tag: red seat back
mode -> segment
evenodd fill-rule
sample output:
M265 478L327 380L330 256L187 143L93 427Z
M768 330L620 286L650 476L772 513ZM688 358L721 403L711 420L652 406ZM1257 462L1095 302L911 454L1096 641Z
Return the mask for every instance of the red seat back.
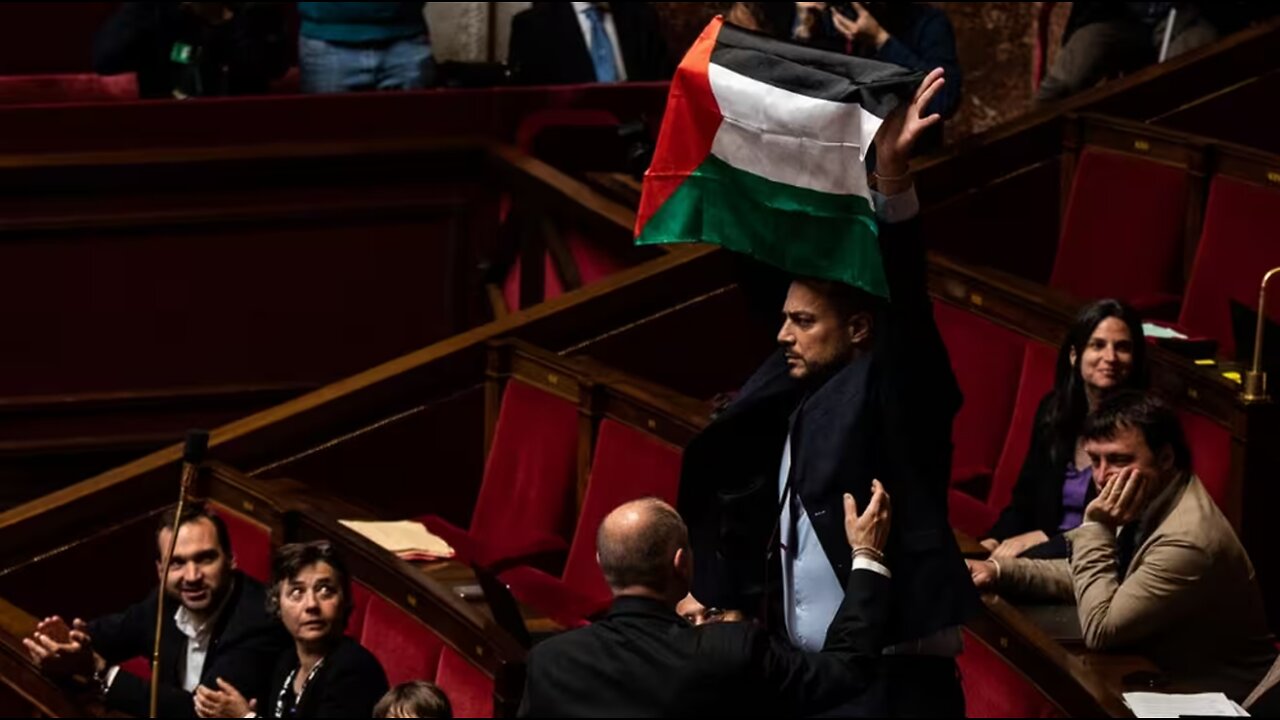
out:
M393 686L412 680L434 680L444 644L442 639L433 631L418 620L376 595L370 594L360 640L361 644L378 658L387 674L389 683Z
M1130 155L1085 148L1079 158L1067 206L1050 285L1085 301L1113 296L1130 302L1159 295L1180 295L1183 288L1182 267L1186 234L1186 212L1190 188L1187 170Z
M966 716L974 718L1055 718L1064 716L1043 694L1013 667L966 631L964 651L958 659L966 703Z
M592 240L576 228L570 226L563 229L563 238L583 286L589 285L628 268L628 263L618 253ZM503 297L508 309L514 312L520 309L522 258L517 256L503 283ZM550 300L565 294L566 287L550 254L544 251L544 279L543 300Z
M1234 300L1249 308L1256 308L1260 283L1267 270L1280 265L1280 242L1276 235L1280 222L1280 191L1221 176L1212 182L1203 232L1187 289L1179 324L1199 335L1219 340L1221 355L1232 357L1235 349L1229 301Z
M935 302L935 318L964 398L964 403L953 426L955 476L969 478L977 471L987 475L993 471L1001 452L1013 410L1026 343L1022 336L971 313L942 302Z
M603 605L607 605L611 595L596 561L596 533L605 516L624 503L644 497L655 497L671 503L675 503L680 475L681 451L645 433L607 418L601 424L588 486L563 577L564 585L584 598L597 599Z
M494 554L486 561L493 562L510 557L537 540L549 536L569 538L572 531L575 499L578 437L578 410L575 404L513 379L507 383L481 487L469 530L470 535L484 541Z
M260 523L223 506L216 506L215 512L226 525L237 567L250 577L264 583L270 583L272 551L270 529Z
M1227 505L1229 498L1229 485L1231 466L1231 434L1229 430L1202 415L1184 410L1178 414L1191 452L1192 468L1220 509L1230 514L1231 510Z
M495 689L493 679L487 675L451 648L445 647L440 655L435 681L449 699L455 718L489 718L494 716L493 699Z
M988 506L1000 512L1011 502L1013 491L1026 458L1034 430L1035 417L1039 405L1046 395L1053 390L1058 351L1050 345L1032 341L1026 344L1016 402L1002 451L996 467L987 501Z

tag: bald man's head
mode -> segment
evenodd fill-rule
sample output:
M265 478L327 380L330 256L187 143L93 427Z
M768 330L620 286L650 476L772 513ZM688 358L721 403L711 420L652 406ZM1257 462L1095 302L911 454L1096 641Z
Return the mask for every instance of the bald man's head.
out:
M687 528L677 512L668 504L652 497L627 503L610 513L601 524L597 536L597 557L606 580L616 594L641 590L677 601L688 592L691 563Z

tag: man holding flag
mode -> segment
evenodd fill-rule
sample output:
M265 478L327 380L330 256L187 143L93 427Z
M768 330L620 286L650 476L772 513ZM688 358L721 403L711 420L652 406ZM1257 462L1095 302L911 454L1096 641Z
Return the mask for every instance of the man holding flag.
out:
M646 179L637 232L639 243L711 242L748 255L792 273L777 353L761 367L735 400L685 451L679 509L689 526L695 566L693 596L704 605L763 618L801 649L820 650L854 564L843 537L841 503L846 492L865 504L877 478L895 500L895 522L880 564L893 575L890 615L879 678L844 712L885 716L964 716L964 701L954 661L962 648L959 627L978 603L947 520L952 423L962 399L936 326L925 284L925 260L914 219L919 209L906 161L917 139L942 118L921 114L945 82L939 69L923 78L902 68L779 42L714 20L676 73L653 167ZM878 192L871 192L863 161L875 142Z

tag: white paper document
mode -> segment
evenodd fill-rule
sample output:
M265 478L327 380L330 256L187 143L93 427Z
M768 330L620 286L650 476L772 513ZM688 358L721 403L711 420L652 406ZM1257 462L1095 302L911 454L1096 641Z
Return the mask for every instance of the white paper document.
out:
M1187 694L1133 693L1124 693L1124 700L1137 718L1175 718L1187 716L1249 717L1248 713L1221 693Z
M429 532L424 524L413 521L389 522L373 522L340 520L341 524L372 541L378 545L406 559L440 559L454 557L454 551L445 540Z

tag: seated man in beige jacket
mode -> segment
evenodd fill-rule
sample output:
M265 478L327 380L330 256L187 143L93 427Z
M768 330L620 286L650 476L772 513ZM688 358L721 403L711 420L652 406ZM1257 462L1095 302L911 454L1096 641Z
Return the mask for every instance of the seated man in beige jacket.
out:
M1066 534L1071 550L1070 560L1032 560L968 561L978 588L1016 595L1076 602L1086 645L1093 650L1124 650L1148 656L1180 686L1223 692L1237 702L1243 701L1265 676L1276 656L1253 566L1230 525L1197 477L1191 473L1190 453L1176 414L1164 403L1139 393L1124 393L1103 402L1086 422L1082 437L1099 493L1086 509L1084 525Z

